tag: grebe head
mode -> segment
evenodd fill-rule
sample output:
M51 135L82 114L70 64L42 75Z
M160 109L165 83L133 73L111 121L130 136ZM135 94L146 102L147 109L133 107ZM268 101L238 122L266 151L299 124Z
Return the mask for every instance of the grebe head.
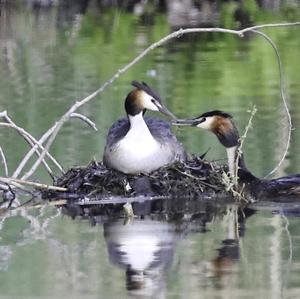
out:
M262 180L254 176L246 167L243 155L239 148L240 143L238 131L232 119L231 115L219 110L215 110L204 113L193 119L180 119L171 122L175 125L183 126L184 125L194 126L211 131L217 136L219 140L226 149L228 158L229 173L234 177L238 176L237 190L247 196L249 195L250 200L262 198L272 198L272 200L277 196L292 196L295 198L299 198L300 194L300 174L292 175L276 179L268 180Z
M179 119L173 122L173 124L181 126L186 125L195 126L199 128L208 130L214 133L218 138L224 147L229 148L234 147L239 145L239 134L237 129L235 125L232 120L232 116L229 114L219 110L215 110L204 113L198 117L191 119Z
M129 93L125 101L125 110L128 115L134 116L138 114L147 110L158 111L176 120L176 118L162 103L160 96L144 82L140 83L136 81L133 81L132 84L136 88Z

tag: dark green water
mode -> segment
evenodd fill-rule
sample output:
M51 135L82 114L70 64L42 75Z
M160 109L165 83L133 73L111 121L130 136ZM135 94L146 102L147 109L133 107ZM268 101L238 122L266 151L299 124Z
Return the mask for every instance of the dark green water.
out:
M196 222L184 221L176 224L162 220L134 221L126 225L118 221L102 225L91 226L88 220L72 219L67 216L57 215L54 209L16 212L6 219L0 217L0 298L125 298L129 297L178 298L297 298L299 291L299 220L297 212L286 217L271 211L281 209L271 207L248 217L238 230L234 225L236 216L234 207L225 207L221 213L208 214L207 219ZM134 79L146 81L159 92L170 110L180 117L194 116L212 109L220 109L232 113L242 133L249 119L248 111L255 104L258 110L246 140L244 149L248 166L258 176L264 176L274 168L284 150L287 134L287 123L280 97L278 70L273 50L262 38L253 36L243 40L233 36L217 34L205 34L179 39L151 53L119 79L102 94L79 111L95 121L100 132L96 133L78 120L72 120L64 126L53 146L51 152L66 168L87 163L94 157L101 159L107 130L113 122L123 114L123 100L131 88L129 83ZM0 110L6 110L16 123L38 137L62 115L71 104L92 92L151 43L169 33L170 29L163 15L156 16L154 25L149 27L141 26L135 16L113 10L98 15L91 11L75 22L73 17L61 17L56 9L36 12L23 8L2 10L0 32ZM283 62L286 87L294 128L289 153L276 176L300 172L300 84L300 36L298 27L265 30L278 46ZM176 133L189 151L201 153L211 148L206 159L217 160L225 158L224 150L212 135L191 129L176 129ZM7 157L10 175L16 167L28 149L23 140L14 132L1 127L0 140ZM279 14L260 13L260 23L285 21L284 17ZM41 169L32 179L51 182L45 172ZM138 290L130 290L130 279L140 286ZM135 265L140 271L133 273L128 265ZM138 236L140 245L134 245Z

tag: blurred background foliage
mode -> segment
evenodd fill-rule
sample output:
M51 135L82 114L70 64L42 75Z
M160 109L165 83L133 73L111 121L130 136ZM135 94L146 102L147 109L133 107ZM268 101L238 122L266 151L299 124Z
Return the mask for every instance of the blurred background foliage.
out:
M99 87L115 73L148 46L179 27L216 26L236 29L257 24L295 21L300 19L300 2L295 0L225 1L143 1L7 0L0 0L0 111L6 110L16 123L39 138L74 102L83 98ZM221 109L233 114L241 133L249 119L248 111L254 103L258 110L244 147L249 168L258 176L263 176L276 165L286 144L287 120L280 97L278 68L273 49L261 37L251 34L242 39L232 35L211 33L183 36L152 52L115 82L103 93L79 111L95 121L100 131L96 133L78 120L71 120L63 128L50 151L66 168L87 163L94 157L101 161L107 130L115 120L124 115L123 101L131 88L130 83L133 79L146 81L159 92L167 106L179 117L191 117L212 109ZM159 277L159 286L166 297L213 298L239 298L254 295L258 298L282 298L283 294L290 298L299 296L300 245L299 240L299 217L289 217L289 228L281 209L277 213L257 212L247 222L247 234L245 224L240 226L240 239L241 253L225 271L215 276L209 275L209 266L214 264L230 232L231 217L208 217L210 209L204 207L198 215L204 215L205 221L191 224L189 236L186 230L181 234L177 223L174 238L181 239L174 246L174 260ZM108 235L102 227L92 227L85 221L68 217L51 218L57 211L42 210L17 211L14 217L0 219L0 295L9 298L23 297L80 298L128 298L125 289L125 271L109 263ZM286 91L293 122L292 140L288 155L277 175L300 173L300 63L300 40L299 27L264 29L278 46L283 63ZM225 152L213 135L190 128L174 130L189 152L202 153L210 148L206 159L224 162ZM14 131L0 128L0 142L8 159L10 175L29 148ZM51 182L47 174L41 169L32 179ZM0 164L1 176L4 170Z
M72 103L83 98L96 89L149 45L176 29L197 26L223 27L236 29L257 24L293 21L300 19L299 1L248 1L190 1L118 1L21 0L17 1L0 1L0 108L8 110L9 114L22 126L34 135L39 136L53 124ZM226 34L209 33L183 36L152 52L120 78L111 87L80 111L95 120L100 132L96 134L77 120L72 120L65 125L52 149L53 154L67 167L87 163L94 157L101 161L106 133L112 122L124 114L123 101L130 88L130 82L134 79L146 81L158 90L171 110L180 117L194 116L211 109L222 109L233 114L242 132L249 118L247 111L255 104L259 110L253 122L254 129L250 132L245 147L249 167L258 175L263 176L275 166L285 146L287 130L287 123L280 97L278 68L273 50L260 36L248 35L242 39ZM300 56L299 49L300 43L299 26L265 30L279 47L284 67L286 88L293 120L293 125L297 130L300 121L299 88L300 75L299 62ZM213 136L190 129L174 129L189 151L200 154L210 148L207 158L212 160L224 158L224 151ZM12 131L0 130L0 139L8 157L10 169L14 169L27 150L27 145ZM300 158L297 152L300 145L299 134L296 129L293 133L290 151L281 173L299 172Z

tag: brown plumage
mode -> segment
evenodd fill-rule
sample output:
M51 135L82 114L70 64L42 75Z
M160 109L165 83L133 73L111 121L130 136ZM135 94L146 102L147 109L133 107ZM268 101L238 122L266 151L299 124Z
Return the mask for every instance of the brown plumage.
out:
M263 198L274 199L274 197L281 197L281 199L288 197L293 197L300 198L300 174L291 175L275 179L268 180L255 177L247 168L244 161L244 155L238 153L240 142L239 133L230 114L218 110L214 110L203 114L196 118L191 119L179 120L173 122L174 125L185 125L196 126L203 129L206 129L212 132L216 135L220 142L227 149L228 164L231 175L236 174L236 164L238 164L238 168L237 172L238 178L238 190L255 199L261 199ZM238 156L238 161L235 160Z
M236 131L236 129L230 118L225 118L221 116L215 116L214 119L213 123L212 121L212 126L211 130L215 135L220 136L227 136Z
M105 165L125 173L148 173L161 167L175 162L176 161L185 159L185 150L172 132L169 124L161 119L151 118L144 119L144 114L146 110L150 110L160 112L172 118L176 118L163 104L159 96L146 83L142 82L133 81L132 85L135 87L127 96L125 102L125 108L127 116L118 120L113 124L108 133L103 158Z

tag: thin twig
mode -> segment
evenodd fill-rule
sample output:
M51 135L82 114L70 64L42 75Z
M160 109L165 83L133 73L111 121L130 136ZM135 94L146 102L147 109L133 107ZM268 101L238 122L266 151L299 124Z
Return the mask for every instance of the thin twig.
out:
M34 153L36 148L39 147L37 143L25 156L18 166L14 173L12 177L17 178L27 163ZM84 121L89 125L95 130L97 131L96 125L88 118L82 114L74 113L69 117L75 117L79 118ZM57 123L55 123L48 131L43 134L39 141L40 144L43 144L52 133L57 125ZM31 169L28 171L20 178L25 180L28 178L32 175L34 171ZM65 172L60 164L56 164L56 165L63 174Z
M4 111L0 112L0 117L2 117L8 122L6 123L1 122L0 125L1 126L10 127L15 129L29 144L32 148L36 143L43 151L44 149L44 148L32 135L22 128L16 125L9 116L8 117L7 111ZM45 167L50 174L51 176L53 173L51 169L45 161L44 158L42 161ZM58 163L48 152L45 152L45 153L55 164ZM40 153L36 148L35 150L36 153L39 157Z
M256 30L252 31L260 35L271 44L275 52L278 64L279 71L280 85L280 91L281 97L287 117L288 121L288 133L285 150L284 151L280 160L274 169L269 172L265 177L267 177L275 173L279 168L284 161L288 152L288 151L290 144L291 135L292 129L292 121L288 106L288 104L285 95L285 86L284 82L283 69L281 60L278 49L276 45L270 37L264 33Z
M69 116L72 118L78 118L85 122L86 123L93 129L96 131L98 131L98 130L94 122L87 117L81 114L77 113L73 113Z
M175 167L174 169L181 174L190 178L197 180L199 183L200 184L204 185L208 187L209 187L214 190L219 191L219 188L216 187L210 184L203 181L202 178L198 177L195 176L186 172L184 172ZM200 186L202 193L203 191L203 190L201 186Z
M12 195L7 208L10 208L11 207L13 202L16 198L16 196L15 192L14 192L9 184L7 184L7 185L9 189L10 194Z
M4 168L4 172L6 177L8 177L8 170L7 161L5 155L1 146L0 144L0 154Z
M290 22L286 23L282 23L266 24L257 25L240 30L244 33L250 31L254 31L260 29L272 28L277 27L287 27L291 26L300 25L300 22Z
M253 118L257 111L256 106L254 105L250 113L250 117L246 126L243 134L240 138L239 140L240 142L239 146L237 149L237 155L235 161L235 172L234 176L238 179L238 175L239 161L242 155L242 150L244 142L247 136L249 130L252 126L252 122Z
M40 139L27 153L19 164L17 168L14 172L12 176L13 178L17 178L25 166L28 161L32 156L35 152L37 148L38 147L44 143L54 130L56 123L48 130L48 131L44 133ZM56 165L61 172L64 173L64 171L61 165L56 161L55 165ZM27 179L31 174L29 170L25 175L23 175L21 179Z
M239 141L239 145L236 151L236 155L234 163L234 171L233 176L223 172L222 179L223 182L226 188L226 191L231 192L236 199L241 200L245 200L247 203L248 201L243 194L244 192L244 186L239 186L238 183L239 178L238 175L239 165L240 157L241 159L243 153L242 150L243 144L245 140L249 130L251 128L252 124L252 120L257 110L255 106L253 106L250 117L246 126L243 134L240 138Z
M59 206L67 204L67 200L65 199L57 199L59 200L51 201L44 201L46 202L31 205L27 204L25 205L21 205L16 207L10 210L14 210L27 209L42 208L48 206Z
M38 188L50 190L59 191L67 191L67 188L55 186L39 183L14 178L10 178L0 177L0 181L1 181L8 184L14 184L16 183L22 185L27 185L32 186Z
M0 126L5 127L9 127L17 130L17 131L25 140L31 147L34 147L35 143L33 142L34 138L30 133L12 123L5 123L1 122L0 125ZM52 177L53 173L51 169L45 160L43 159L41 162L43 163L46 169L50 174ZM36 149L35 148L35 152L38 157L40 156L40 152Z
M259 25L247 28L240 30L234 30L219 28L197 28L181 29L166 36L159 40L159 41L152 44L130 62L122 68L117 71L114 75L99 88L95 91L83 99L77 102L68 109L58 122L52 134L49 138L45 148L37 160L32 167L32 173L36 170L54 141L58 133L65 122L69 120L71 114L75 112L79 108L94 98L101 93L118 78L138 62L151 51L160 46L175 38L178 38L185 34L194 33L213 32L226 33L236 35L240 37L244 37L244 33L252 31L252 32L256 33L255 30L258 29L274 27L282 27L289 26L300 25L300 22L293 22L295 23L271 24Z
M12 181L9 182L4 180L9 178L3 178L2 182L3 184L0 184L1 188L0 186L1 189L6 191L9 190L13 189L12 186L27 193L28 192L30 193L24 186L16 182ZM20 203L18 199L16 197L14 200L14 204L20 205ZM4 185L5 183L6 188L4 188L3 183ZM1 179L0 181L1 183Z
M23 186L16 182L12 181L8 182L0 179L0 183L2 181L3 183L11 185L18 189L25 191L27 191L27 189ZM2 184L0 185L2 190L8 190L10 189L6 186L8 188L3 188L3 185ZM7 178L3 178L9 180L9 178L5 177Z

